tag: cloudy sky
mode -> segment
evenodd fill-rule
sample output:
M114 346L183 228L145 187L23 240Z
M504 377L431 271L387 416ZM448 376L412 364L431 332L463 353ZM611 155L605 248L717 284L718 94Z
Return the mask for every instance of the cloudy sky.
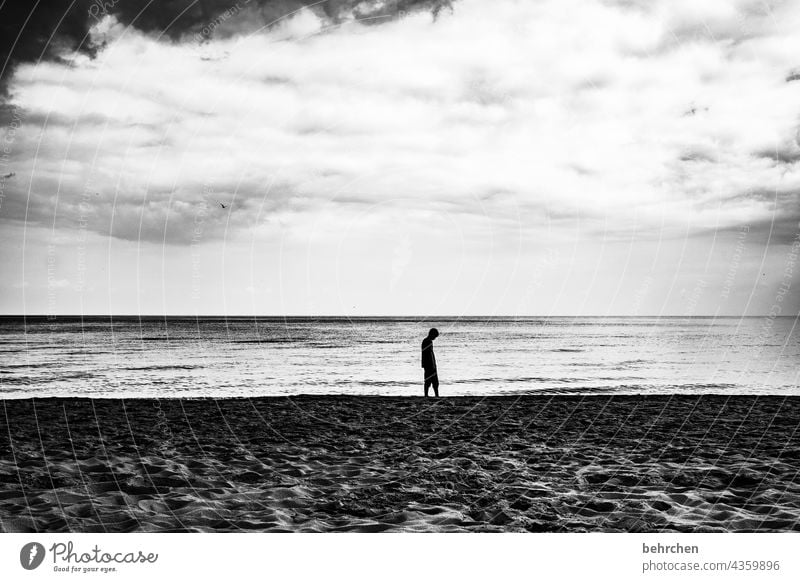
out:
M288 0L168 1L119 0L105 12L82 0L65 13L21 10L2 25L4 40L0 140L0 313L226 314L751 315L800 312L800 267L793 249L800 227L800 3L739 0L604 0L327 1L314 4Z

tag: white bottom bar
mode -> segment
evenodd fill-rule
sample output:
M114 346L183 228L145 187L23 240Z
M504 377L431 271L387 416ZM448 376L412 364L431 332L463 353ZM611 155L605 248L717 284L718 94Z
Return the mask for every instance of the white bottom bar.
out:
M757 534L38 534L5 534L0 537L0 574L3 580L193 580L249 580L399 581L418 580L498 581L509 580L758 580L779 581L800 579L797 534ZM42 560L38 546L31 558L31 543L42 544L45 554ZM21 562L41 564L28 571Z

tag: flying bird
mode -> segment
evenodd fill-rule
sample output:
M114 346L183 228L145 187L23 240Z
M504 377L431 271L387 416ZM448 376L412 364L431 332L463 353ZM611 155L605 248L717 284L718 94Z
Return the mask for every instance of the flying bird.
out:
M689 109L685 111L683 115L686 116L693 116L697 114L699 112L708 112L709 108L707 107L698 107L694 105L692 105Z
M226 209L228 206L224 204L223 203L218 201L218 203L221 207L222 209Z
M2 177L3 179L7 179L15 176L15 172L9 172L11 173L4 174Z

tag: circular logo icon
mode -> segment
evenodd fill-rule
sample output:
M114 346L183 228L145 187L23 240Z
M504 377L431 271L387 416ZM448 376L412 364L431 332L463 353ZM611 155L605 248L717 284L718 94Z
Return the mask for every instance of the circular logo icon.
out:
M20 552L20 562L23 568L27 570L33 570L40 566L45 557L45 549L42 544L35 542L30 542L23 546Z

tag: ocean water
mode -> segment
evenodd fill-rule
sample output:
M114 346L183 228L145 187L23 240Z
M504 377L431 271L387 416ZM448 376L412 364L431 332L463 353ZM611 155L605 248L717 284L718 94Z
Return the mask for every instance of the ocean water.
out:
M442 334L434 343L443 395L490 395L527 393L604 394L708 393L800 395L800 336L797 318L613 317L581 318L449 318L430 320L406 318L217 318L61 317L57 319L0 317L0 398L64 396L128 397L207 397L306 394L421 395L420 343L430 327L436 326Z

